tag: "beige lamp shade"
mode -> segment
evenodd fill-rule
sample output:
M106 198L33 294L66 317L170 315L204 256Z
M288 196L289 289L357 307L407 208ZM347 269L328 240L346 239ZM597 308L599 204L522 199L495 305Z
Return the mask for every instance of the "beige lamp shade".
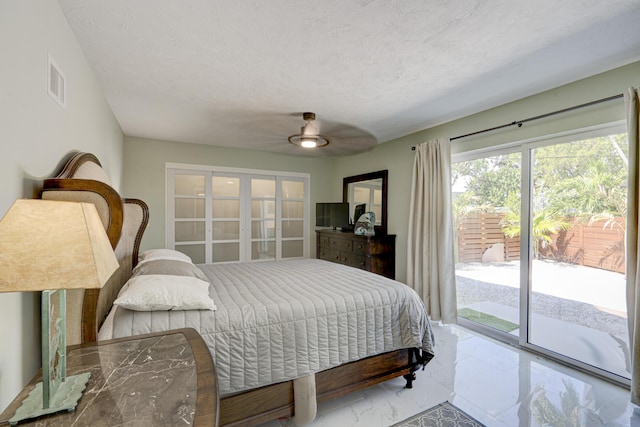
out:
M100 218L93 204L32 199L15 200L15 202L0 222L0 292L14 292L37 291L56 289L78 289L101 288L119 266Z

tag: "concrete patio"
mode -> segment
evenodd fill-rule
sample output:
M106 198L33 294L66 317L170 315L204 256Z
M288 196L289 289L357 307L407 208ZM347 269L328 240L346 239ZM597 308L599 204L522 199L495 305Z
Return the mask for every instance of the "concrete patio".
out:
M599 269L545 260L535 260L532 267L533 291L531 302L531 342L537 345L609 371L624 377L629 377L628 347L625 282L623 274ZM519 262L507 262L457 264L456 269L458 308L467 307L518 324L519 320ZM519 335L517 328L512 334Z

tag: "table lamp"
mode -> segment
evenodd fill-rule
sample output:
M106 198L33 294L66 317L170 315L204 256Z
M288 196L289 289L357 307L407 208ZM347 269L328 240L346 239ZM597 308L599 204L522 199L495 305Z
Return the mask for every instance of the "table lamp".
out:
M0 223L0 292L42 291L42 382L38 383L10 421L13 426L20 421L65 410L74 411L90 377L90 372L66 377L66 289L78 289L101 288L119 266L99 216L93 203L35 200L16 200Z

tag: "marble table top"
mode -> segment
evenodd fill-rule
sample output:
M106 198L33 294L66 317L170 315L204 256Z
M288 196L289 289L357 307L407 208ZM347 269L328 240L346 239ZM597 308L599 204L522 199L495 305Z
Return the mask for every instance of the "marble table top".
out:
M192 339L201 339L194 330L179 330L174 332L147 335L84 345L68 347L67 374L72 375L84 372L91 372L91 378L75 412L52 415L18 425L61 426L75 425L80 426L160 426L195 425L198 391L198 368L191 344ZM39 378L38 376L15 400L0 417L0 422L10 418L17 407ZM211 387L210 377L206 382Z

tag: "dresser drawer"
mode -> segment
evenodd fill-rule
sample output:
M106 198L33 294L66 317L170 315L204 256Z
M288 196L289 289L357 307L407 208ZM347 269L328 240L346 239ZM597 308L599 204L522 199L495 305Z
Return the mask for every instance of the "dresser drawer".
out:
M358 268L365 269L367 264L366 261L366 257L353 254L352 252L346 252L338 252L336 258L334 262L349 266Z
M322 248L329 248L329 238L328 236L320 235L317 239L318 245Z
M351 266L352 267L353 267L365 270L367 269L367 258L364 256L354 254L350 254L349 261L344 264Z
M329 241L329 246L332 250L347 251L349 252L352 251L353 243L353 241L349 239L335 238L331 238L330 236Z
M352 253L350 252L339 252L337 255L335 262L339 263L344 265L353 266L354 262L354 257Z
M317 256L318 260L319 259L336 262L339 262L340 257L339 255L339 251L334 251L328 248L322 248L318 251Z
M352 243L352 250L354 254L365 255L366 255L367 249L367 242L362 240L354 240Z

